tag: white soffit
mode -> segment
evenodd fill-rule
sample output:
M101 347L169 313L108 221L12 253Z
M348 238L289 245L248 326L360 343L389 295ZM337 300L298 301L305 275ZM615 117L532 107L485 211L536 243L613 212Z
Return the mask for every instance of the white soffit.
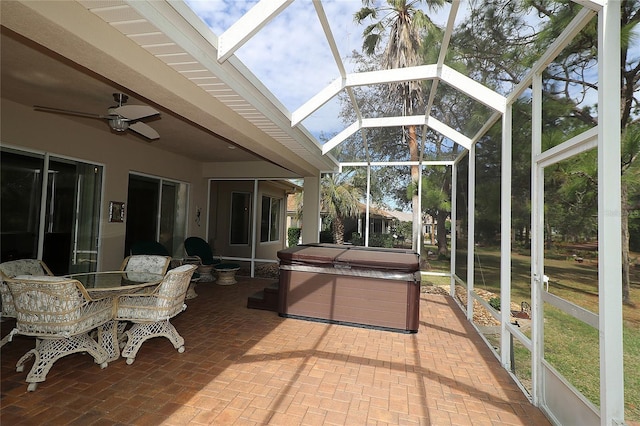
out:
M223 65L217 62L217 38L184 2L150 1L140 0L78 0L79 3L190 81L218 100L287 149L322 171L337 169L337 161L332 157L322 155L320 146L314 137L303 127L291 128L289 114L274 96L232 55ZM251 35L251 31L238 37L245 38ZM289 3L283 0L283 8ZM239 42L234 42L232 48Z

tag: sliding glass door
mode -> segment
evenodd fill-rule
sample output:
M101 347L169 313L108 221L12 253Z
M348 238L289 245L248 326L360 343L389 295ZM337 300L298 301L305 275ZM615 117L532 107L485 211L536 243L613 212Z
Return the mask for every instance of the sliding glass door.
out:
M44 155L30 154L32 155L23 154L3 149L1 157L0 177L1 181L0 218L0 238L1 262L26 258L36 258L38 254L38 241L42 203L42 183L44 164Z
M136 174L130 174L128 192L125 249L125 256L129 255L132 244L141 241L158 241L173 255L180 257L183 243L185 238L187 214L188 188L187 184L155 177Z
M1 231L2 261L26 258L41 258L56 275L78 272L95 271L97 267L102 178L102 166L46 155L3 149L1 161L2 170Z

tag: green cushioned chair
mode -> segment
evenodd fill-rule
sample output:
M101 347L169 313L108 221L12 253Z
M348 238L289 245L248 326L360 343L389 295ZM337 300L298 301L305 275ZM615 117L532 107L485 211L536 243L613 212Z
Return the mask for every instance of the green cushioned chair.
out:
M213 281L214 279L212 272L214 266L221 263L221 260L213 257L213 252L209 244L203 239L199 237L188 237L184 243L185 250L188 256L199 259L200 265L198 268L198 274L202 281Z
M184 246L186 251L189 256L195 256L199 257L203 265L214 265L222 262L221 260L213 257L213 252L210 246L204 239L197 237L189 237L184 241Z
M151 255L170 256L169 251L160 243L156 241L138 241L133 243L131 247L131 255Z

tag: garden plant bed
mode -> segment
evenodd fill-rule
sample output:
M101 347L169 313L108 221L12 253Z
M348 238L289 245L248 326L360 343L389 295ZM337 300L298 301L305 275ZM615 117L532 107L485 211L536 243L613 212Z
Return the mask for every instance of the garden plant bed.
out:
M474 300L474 313L473 320L476 325L481 326L496 326L500 325L500 322L496 320L490 312L482 305L478 301ZM449 285L424 285L421 288L421 293L449 295ZM464 287L460 286L455 286L456 298L465 308L467 303L466 291ZM474 288L475 292L488 303L493 298L500 296L495 293L479 288ZM516 303L511 302L511 312L518 312L521 310L521 306ZM520 325L527 320L521 318L517 318Z

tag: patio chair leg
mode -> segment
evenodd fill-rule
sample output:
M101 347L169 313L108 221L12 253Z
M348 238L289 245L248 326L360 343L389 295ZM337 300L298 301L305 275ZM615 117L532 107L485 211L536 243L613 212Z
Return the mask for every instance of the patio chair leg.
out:
M11 341L12 341L14 335L17 334L17 329L15 328L3 338L0 341L0 348L4 346L7 343Z
M19 372L23 372L24 370L24 364L29 361L32 357L36 357L36 361L37 363L38 354L37 349L39 344L36 340L36 348L31 350L26 353L20 358L16 364L16 371Z
M49 371L55 362L59 359L69 354L81 352L87 352L94 358L95 362L103 368L107 366L108 353L94 340L89 337L88 333L79 335L68 338L44 339L37 339L36 348L26 354L18 361L18 365L23 364L31 355L35 356L35 360L26 380L29 384L28 390L32 391L36 389L37 383L44 382Z
M173 325L168 321L160 321L152 323L134 323L131 328L126 332L128 339L126 346L122 351L122 356L127 358L127 364L132 364L135 360L138 351L143 343L147 340L156 337L167 337L180 354L184 352L184 340L179 334Z
M115 321L112 320L105 323L98 327L98 345L105 350L108 355L107 363L117 360L120 355L119 336L116 330L119 329L119 323L117 326Z

